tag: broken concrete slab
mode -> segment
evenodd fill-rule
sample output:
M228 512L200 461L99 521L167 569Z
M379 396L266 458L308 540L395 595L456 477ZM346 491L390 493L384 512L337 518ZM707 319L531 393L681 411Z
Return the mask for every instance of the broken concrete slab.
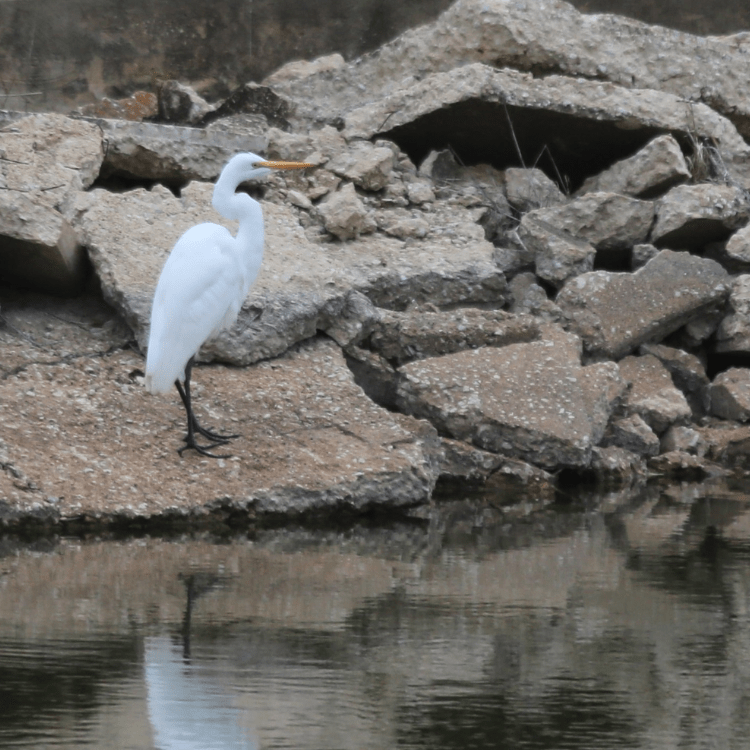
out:
M748 160L750 150L731 123L701 103L687 107L680 98L652 90L630 90L611 84L552 75L540 78L510 70L498 70L476 63L429 77L346 114L346 134L351 138L369 139L378 135L394 141L418 164L431 150L449 142L465 163L490 162L497 168L518 167L542 153L549 156L536 164L547 173L567 180L572 191L586 178L597 173L617 159L627 157L657 136L668 133L688 143L692 134L719 142L727 159Z
M626 411L630 414L638 414L657 435L662 435L672 424L684 424L692 418L692 411L684 395L674 384L667 368L653 355L627 356L619 362L619 370L622 377L630 386L625 402Z
M118 176L129 179L152 180L168 184L180 185L192 180L215 180L231 157L242 152L266 153L267 137L261 132L223 130L152 123L102 119L93 121L100 127L106 150L102 171L104 177Z
M679 144L671 135L664 135L654 139L632 156L616 163L599 174L585 180L578 194L592 192L610 192L644 199L656 197L673 187L690 179L691 174Z
M177 397L162 399L148 395L133 373L144 365L138 354L121 351L99 358L82 357L54 367L33 363L15 378L0 380L0 443L3 465L14 467L22 484L8 500L25 513L47 514L49 520L130 521L140 518L207 520L216 517L361 511L372 507L401 507L427 501L437 479L440 445L432 427L402 415L392 415L373 404L355 384L338 347L330 341L318 340L301 345L278 359L248 368L200 367L194 373L196 408L212 422L228 424L242 435L232 443L233 458L216 460L194 455L177 456L185 416ZM128 415L122 419L110 419L111 414Z
M546 469L555 469L564 466L585 467L590 460L592 447L600 441L614 406L626 387L613 363L581 367L578 361L577 342L570 336L524 344L513 344L505 347L477 349L411 363L399 369L403 377L398 389L398 402L403 411L428 419L444 433L469 442L483 449L524 460Z
M478 237L468 240L464 233L446 231L424 240L411 240L407 250L403 242L383 235L362 237L355 243L316 244L308 240L293 209L264 200L266 246L263 267L236 324L202 349L202 356L243 365L280 354L296 342L315 335L318 330L327 331L343 346L357 339L378 316L376 306L402 310L412 303L430 302L440 307L459 304L486 303L501 307L506 289L505 277L493 261L493 245ZM69 213L97 269L105 298L121 312L134 331L141 346L145 347L152 296L161 268L174 242L192 225L209 220L232 226L210 208L213 185L191 182L179 199L163 186L116 195L100 189L81 195ZM481 227L473 225L481 236Z
M709 382L703 363L694 355L683 350L661 344L644 344L638 349L641 355L652 355L659 359L670 373L675 385L687 394L700 395Z
M464 308L445 312L416 310L407 312L383 311L366 341L367 345L389 361L401 365L413 360L443 355L467 349L474 349L486 346L505 346L509 344L529 342L540 338L540 326L538 321L527 315L514 315L505 311Z
M58 115L32 115L9 121L0 131L0 276L3 283L19 284L39 290L61 294L80 293L85 279L86 265L85 253L64 214L64 207L79 192L91 186L98 175L104 154L101 133L95 125Z
M745 422L750 420L750 369L734 367L721 373L715 377L708 389L707 394L710 413L721 418L739 422Z
M683 185L674 188L656 202L656 220L651 235L651 242L658 247L697 250L709 243L728 238L732 232L747 223L750 207L745 191L739 187L710 183Z
M327 122L333 111L340 112L394 94L414 81L431 78L434 74L479 63L540 73L565 75L640 90L648 89L660 92L660 97L681 101L687 117L705 103L732 120L743 133L750 133L750 66L743 51L725 40L699 37L612 14L583 15L570 4L556 0L542 4L512 2L508 0L458 0L433 23L408 31L374 52L348 62L328 57L287 70L287 75L274 77L274 87L296 101L300 120ZM699 124L696 135L704 135Z
M571 330L581 337L587 352L594 357L621 358L642 344L657 341L698 317L713 306L724 301L729 294L729 275L717 262L687 254L663 249L658 255L633 274L597 271L581 275L569 281L557 296L556 301L569 323Z
M543 222L548 227L552 227L567 234L590 243L595 249L604 251L628 249L646 239L654 221L654 208L652 203L613 193L590 193L560 205L533 211L525 215L521 222L522 226Z

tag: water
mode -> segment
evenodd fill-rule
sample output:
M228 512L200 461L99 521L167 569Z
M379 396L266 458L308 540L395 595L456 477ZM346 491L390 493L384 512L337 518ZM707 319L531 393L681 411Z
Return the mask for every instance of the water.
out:
M594 501L579 496L562 505L501 507L491 497L442 503L421 518L339 530L282 529L220 540L206 536L112 540L55 539L24 544L7 538L0 547L0 748L209 750L231 748L293 748L297 750L376 750L391 748L746 748L750 738L750 501L747 488L706 484L615 494Z

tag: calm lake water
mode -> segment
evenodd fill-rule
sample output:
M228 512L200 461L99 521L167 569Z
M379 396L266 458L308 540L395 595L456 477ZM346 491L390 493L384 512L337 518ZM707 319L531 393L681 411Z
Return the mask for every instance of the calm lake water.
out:
M27 544L9 538L0 542L0 748L194 749L287 748L298 750L375 750L395 748L748 748L750 741L750 502L748 488L708 483L616 493L602 497L576 495L554 506L503 506L494 498L443 501L417 518L336 530L282 529L220 539L208 535L114 540L60 538Z

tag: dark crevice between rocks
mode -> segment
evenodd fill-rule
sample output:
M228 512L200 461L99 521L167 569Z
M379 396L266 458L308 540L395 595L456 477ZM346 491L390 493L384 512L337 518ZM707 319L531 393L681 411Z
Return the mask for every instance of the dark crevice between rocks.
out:
M617 249L597 250L594 259L593 269L614 272L632 272L633 248L619 248Z
M486 162L501 170L511 167L536 167L542 170L565 191L574 192L587 177L598 174L616 162L632 155L654 138L669 131L654 127L623 128L619 122L596 120L559 112L470 99L434 111L403 125L378 133L377 137L387 138L395 142L418 165L432 151L450 147L467 166ZM685 149L691 143L686 133L672 133Z
M103 170L91 186L91 189L99 188L115 193L126 193L140 188L150 190L156 185L161 184L172 192L176 197L180 197L182 188L187 185L187 181L175 181L148 179L123 172L117 171Z
M732 368L750 368L750 352L717 352L709 349L707 353L706 364L706 374L711 381L718 375Z
M86 253L81 253L75 257L75 267L61 270L61 266L47 248L32 242L6 236L0 236L0 286L52 295L58 297L75 297L85 292L95 276L91 263Z

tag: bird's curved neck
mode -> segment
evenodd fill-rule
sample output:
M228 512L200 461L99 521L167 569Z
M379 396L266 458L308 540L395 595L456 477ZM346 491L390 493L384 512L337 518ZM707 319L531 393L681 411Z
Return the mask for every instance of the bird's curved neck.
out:
M237 244L242 250L242 259L246 267L246 272L250 278L255 278L261 263L264 244L264 237L263 216L260 204L246 193L239 193L235 192L242 179L240 175L236 174L230 169L225 169L222 173L214 188L212 203L215 210L227 219L239 221L239 227L236 237Z

